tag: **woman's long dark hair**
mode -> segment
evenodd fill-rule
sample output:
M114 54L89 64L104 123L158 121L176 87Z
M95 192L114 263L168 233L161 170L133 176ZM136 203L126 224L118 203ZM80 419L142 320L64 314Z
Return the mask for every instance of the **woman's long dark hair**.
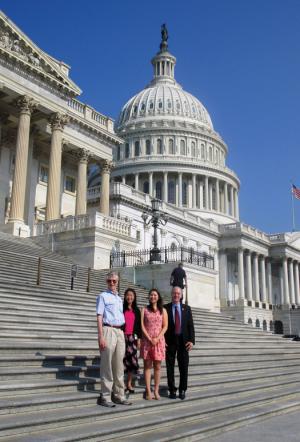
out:
M128 311L128 303L126 299L126 296L128 292L132 292L134 295L134 299L132 303L132 308L133 310L137 310L138 309L137 302L137 298L136 291L132 288L127 288L124 294L123 311L124 313L127 309Z
M163 311L163 301L162 297L160 293L157 288L152 288L149 292L148 296L150 297L150 295L154 290L158 295L157 307L160 312L161 315ZM148 307L147 305L148 310L149 310L153 312L154 311L153 308L152 304L149 301Z

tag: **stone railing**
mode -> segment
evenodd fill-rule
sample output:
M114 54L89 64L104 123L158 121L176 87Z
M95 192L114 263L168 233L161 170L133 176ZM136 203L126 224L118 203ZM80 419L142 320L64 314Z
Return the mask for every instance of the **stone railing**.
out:
M285 233L280 233L278 234L272 234L268 235L269 240L273 243L277 243L287 242L287 238Z
M73 98L71 98L68 102L69 107L83 118L98 125L99 125L104 128L109 132L113 132L113 120L109 118L98 112L91 107Z
M242 223L238 222L236 223L221 225L219 227L220 232L224 234L229 233L245 233L257 239L261 239L265 241L269 242L269 236L263 232L249 225Z
M96 199L100 198L100 185L96 186L95 186L88 188L87 193L87 199L89 200Z
M35 225L34 234L36 236L51 234L77 230L94 227L99 228L111 233L116 233L124 236L131 237L131 223L116 218L105 216L98 212L95 213L75 216L71 216L63 219L41 222Z

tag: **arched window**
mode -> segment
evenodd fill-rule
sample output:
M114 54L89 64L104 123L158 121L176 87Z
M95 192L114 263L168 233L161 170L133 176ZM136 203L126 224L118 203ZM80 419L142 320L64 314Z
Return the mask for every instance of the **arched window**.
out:
M156 184L156 198L162 200L162 182L160 181L159 180Z
M180 154L182 155L186 155L186 149L185 140L181 140L180 143Z
M157 139L157 154L162 154L162 141L161 139Z
M150 155L151 153L151 144L150 140L146 140L146 155Z
M273 331L273 321L271 320L269 324L270 330L271 331Z
M250 317L248 320L248 324L251 325L252 325L252 319Z
M182 184L182 204L186 206L187 204L187 193L188 187L186 182L184 181Z
M209 161L212 161L213 155L213 150L211 145L209 148Z
M194 141L192 141L191 146L191 155L192 157L196 157L196 145Z
M219 152L220 151L216 150L215 161L216 164L219 164Z
M263 320L263 330L266 331L267 331L267 324L266 320Z
M201 144L201 159L205 160L203 159L205 159L205 155L204 144Z
M169 139L169 153L170 155L174 155L175 154L174 145L174 141L173 139Z
M125 146L125 158L129 158L130 154L130 152L129 143L126 143Z
M143 184L143 192L147 194L149 194L149 182L147 181L146 180Z
M175 194L175 182L172 180L168 182L168 202L172 204L174 204L176 203Z
M256 319L255 324L256 327L259 328L260 328L260 323L259 319Z
M135 155L136 157L140 155L140 145L139 141L135 141Z

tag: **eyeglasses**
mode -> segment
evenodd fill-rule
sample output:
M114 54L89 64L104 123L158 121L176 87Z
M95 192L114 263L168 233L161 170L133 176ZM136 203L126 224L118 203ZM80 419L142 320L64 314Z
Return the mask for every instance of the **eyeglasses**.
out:
M110 283L117 283L117 280L111 279L107 279L107 282Z

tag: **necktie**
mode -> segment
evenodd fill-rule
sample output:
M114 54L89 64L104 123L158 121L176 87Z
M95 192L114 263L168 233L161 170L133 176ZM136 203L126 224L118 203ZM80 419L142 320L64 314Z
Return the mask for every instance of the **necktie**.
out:
M179 315L178 306L175 306L175 334L177 335L181 334L180 315L179 317Z

